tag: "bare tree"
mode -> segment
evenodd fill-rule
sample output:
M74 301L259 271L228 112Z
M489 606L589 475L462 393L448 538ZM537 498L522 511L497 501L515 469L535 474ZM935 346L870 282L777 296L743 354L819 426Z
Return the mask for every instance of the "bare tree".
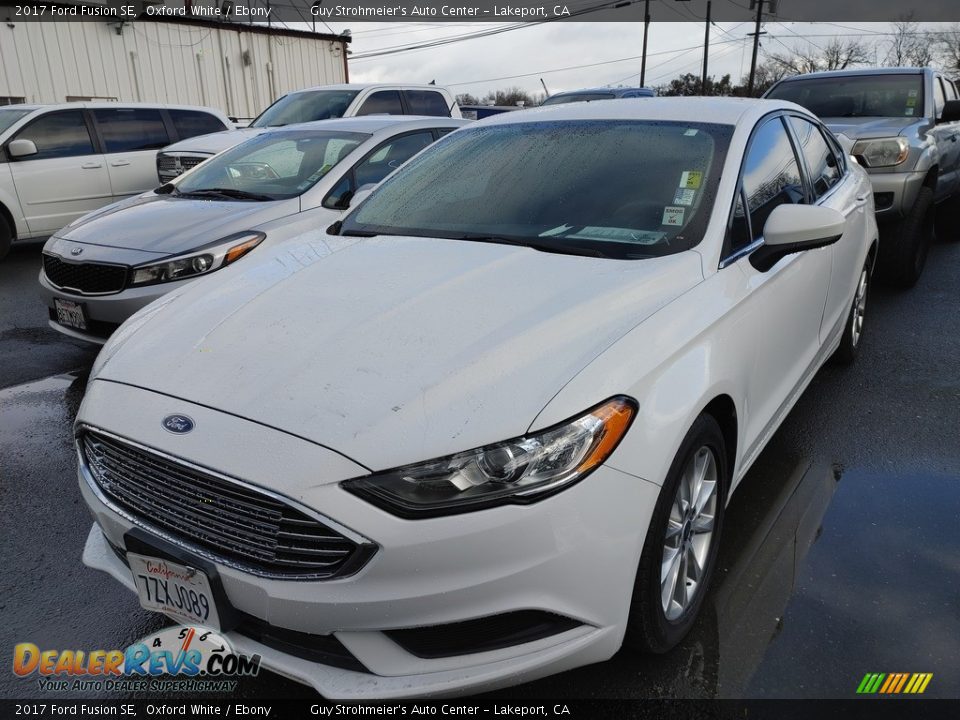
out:
M920 25L913 20L913 12L906 15L901 16L900 20L891 24L892 35L885 45L886 52L884 60L885 65L895 67L925 67L933 64L936 59L936 42L931 42L931 38L920 33Z
M937 39L936 46L940 59L945 71L953 75L955 79L960 77L960 23L956 23L947 30L941 33Z
M843 40L839 38L834 38L824 46L816 46L809 43L804 47L788 46L789 53L768 53L767 59L772 67L778 67L784 75L802 74L820 71L841 70L858 65L868 64L871 54L870 49L863 41L856 39Z
M480 104L480 100L476 97L468 93L463 93L456 96L457 103L461 106L468 105L476 105Z

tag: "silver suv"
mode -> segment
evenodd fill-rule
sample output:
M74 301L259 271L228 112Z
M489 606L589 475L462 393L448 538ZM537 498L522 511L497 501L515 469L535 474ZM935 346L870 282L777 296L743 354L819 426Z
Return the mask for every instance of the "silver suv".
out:
M881 236L878 268L887 281L905 288L915 284L923 269L935 224L938 236L960 241L960 98L956 84L931 68L885 68L816 73L783 79L769 90L764 97L797 102L819 116L870 175Z

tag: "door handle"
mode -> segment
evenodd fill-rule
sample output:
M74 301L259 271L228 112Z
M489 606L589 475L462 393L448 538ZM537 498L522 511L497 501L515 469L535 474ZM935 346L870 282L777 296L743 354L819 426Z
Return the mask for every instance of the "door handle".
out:
M111 166L117 167L126 166L130 165L130 161L124 160L117 160L111 162Z
M103 163L90 162L82 164L81 169L97 169L103 167Z

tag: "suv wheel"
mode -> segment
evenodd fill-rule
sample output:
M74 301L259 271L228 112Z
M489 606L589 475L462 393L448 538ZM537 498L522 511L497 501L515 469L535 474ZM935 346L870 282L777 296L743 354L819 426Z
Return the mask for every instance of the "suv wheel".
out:
M920 191L914 204L907 216L898 222L882 227L878 263L878 268L883 279L890 284L903 288L913 287L922 273L933 236L934 224L934 192L932 188L924 186Z
M636 577L624 645L645 652L665 653L678 644L693 626L707 591L716 561L725 506L727 475L726 449L721 429L713 417L707 414L699 416L681 444L668 473L649 526Z

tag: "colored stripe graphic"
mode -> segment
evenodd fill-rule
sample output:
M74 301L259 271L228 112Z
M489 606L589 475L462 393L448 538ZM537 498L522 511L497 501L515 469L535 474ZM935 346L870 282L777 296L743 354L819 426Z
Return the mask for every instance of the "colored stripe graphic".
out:
M856 694L923 694L933 677L933 673L866 673L857 688Z

